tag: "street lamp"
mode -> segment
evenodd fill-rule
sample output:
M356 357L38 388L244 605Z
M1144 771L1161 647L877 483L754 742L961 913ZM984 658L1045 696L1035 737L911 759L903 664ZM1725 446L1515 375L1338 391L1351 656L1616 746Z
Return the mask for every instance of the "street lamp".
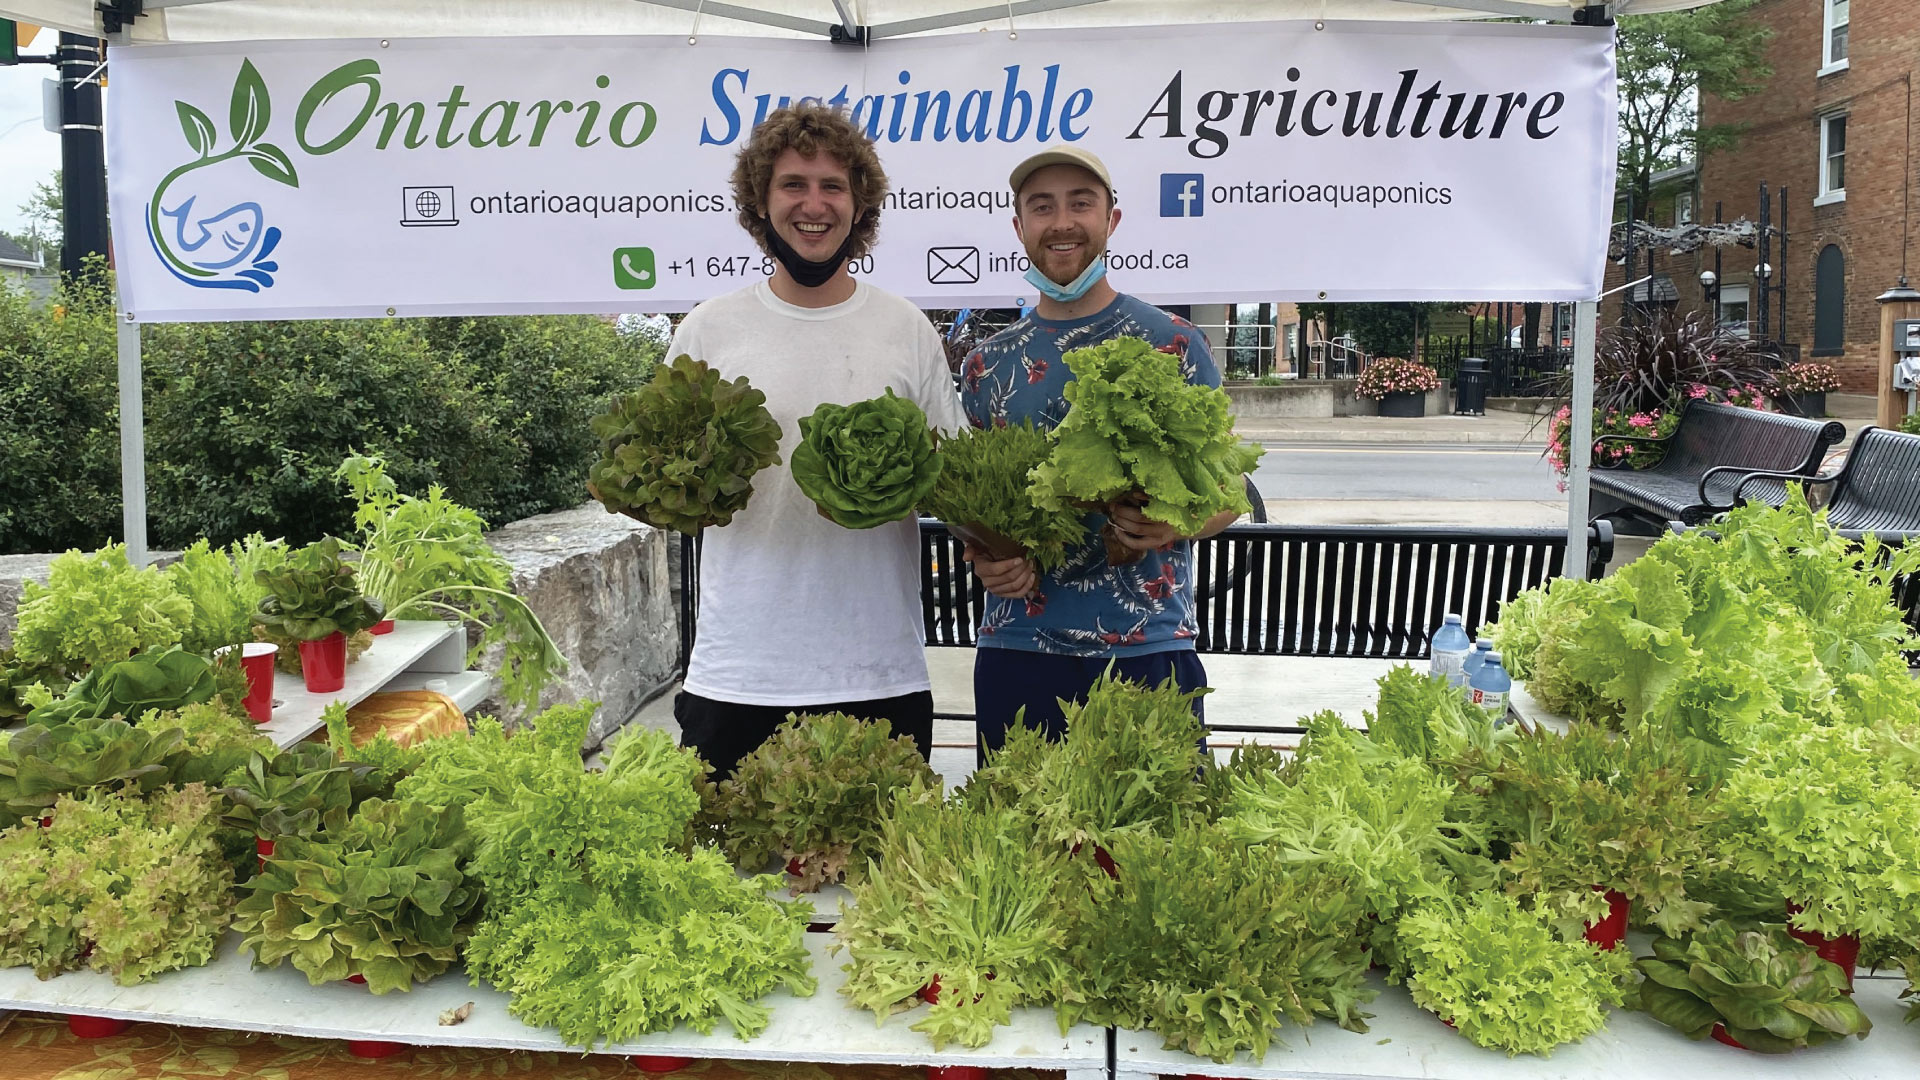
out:
M1718 312L1718 276L1713 270L1705 270L1700 273L1699 278L1709 313L1717 322L1719 317Z

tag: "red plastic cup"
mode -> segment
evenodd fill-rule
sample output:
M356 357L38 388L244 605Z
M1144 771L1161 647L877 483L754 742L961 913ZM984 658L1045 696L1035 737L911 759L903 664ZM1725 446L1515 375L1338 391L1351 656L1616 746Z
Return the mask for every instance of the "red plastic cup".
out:
M367 980L362 974L352 974L347 977L346 981L359 985L366 985Z
M348 1052L355 1057L366 1059L377 1059L395 1056L406 1049L406 1045L401 1043L373 1040L348 1040L347 1045Z
M1830 938L1817 932L1800 930L1792 925L1791 916L1803 910L1801 906L1792 902L1787 903L1788 929L1791 936L1814 948L1820 957L1839 966L1844 972L1850 993L1852 989L1861 943L1857 935L1851 934Z
M988 1080L989 1070L983 1067L969 1066L928 1066L927 1071L927 1080Z
M306 688L310 693L323 693L343 689L346 664L346 639L343 633L337 631L316 641L300 641L298 645Z
M1588 925L1584 934L1586 940L1603 950L1612 951L1624 938L1628 924L1630 909L1630 899L1615 890L1605 889L1601 886L1593 886L1594 891L1604 891L1610 913L1598 922Z
M370 630L370 634L377 636L388 634L394 630L395 623L393 619L387 618L375 624Z
M92 1016L69 1014L67 1018L69 1030L74 1037L81 1039L94 1039L110 1037L123 1033L131 1026L131 1021L120 1019Z
M675 1072L685 1068L692 1064L694 1059L687 1057L647 1055L633 1055L629 1060L642 1071L652 1074L662 1074Z
M264 872L267 860L274 856L275 842L271 840L261 839L256 839L256 849L260 870Z
M1728 1033L1723 1024L1715 1022L1711 1032L1711 1037L1716 1041L1728 1046L1744 1050L1748 1048L1736 1040Z
M241 664L248 683L248 692L243 702L248 715L257 723L266 723L271 720L275 677L275 662L278 646L272 643L257 642L234 646L226 646L214 651L218 657L236 648L241 650Z

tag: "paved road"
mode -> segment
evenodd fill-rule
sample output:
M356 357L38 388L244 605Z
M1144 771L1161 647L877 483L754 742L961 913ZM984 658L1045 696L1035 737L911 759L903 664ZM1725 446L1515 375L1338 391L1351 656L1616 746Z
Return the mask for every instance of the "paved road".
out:
M1565 496L1557 490L1557 477L1535 449L1457 445L1419 446L1384 446L1269 444L1254 475L1256 485L1266 500L1546 501L1564 502Z

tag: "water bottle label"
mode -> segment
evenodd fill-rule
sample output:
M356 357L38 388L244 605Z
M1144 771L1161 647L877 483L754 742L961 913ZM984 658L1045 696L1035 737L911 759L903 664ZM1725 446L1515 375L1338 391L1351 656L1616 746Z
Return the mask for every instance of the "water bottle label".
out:
M1471 693L1471 699L1473 704L1498 717L1504 717L1506 713L1508 692L1473 689Z
M1451 683L1458 685L1463 677L1464 665L1469 651L1436 650L1431 653L1431 674L1446 676Z

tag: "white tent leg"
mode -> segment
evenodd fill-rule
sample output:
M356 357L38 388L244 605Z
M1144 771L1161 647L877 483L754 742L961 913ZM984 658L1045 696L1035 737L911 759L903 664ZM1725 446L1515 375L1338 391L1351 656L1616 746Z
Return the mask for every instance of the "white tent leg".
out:
M1568 537L1565 576L1586 578L1588 524L1590 504L1588 480L1593 438L1594 371L1597 331L1597 301L1581 301L1575 307L1573 369L1567 479L1569 493L1568 514Z
M123 512L123 531L130 561L137 567L146 565L148 558L141 345L140 326L123 315L117 321L118 371L120 415Z

